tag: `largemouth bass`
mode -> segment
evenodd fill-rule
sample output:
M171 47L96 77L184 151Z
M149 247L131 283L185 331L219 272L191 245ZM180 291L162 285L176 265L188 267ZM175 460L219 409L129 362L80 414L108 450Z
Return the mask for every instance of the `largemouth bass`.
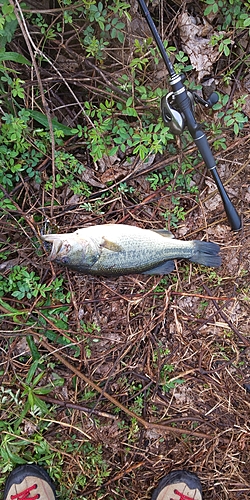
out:
M152 230L121 224L108 224L106 225L97 225L79 229L72 233L43 235L41 239L52 244L50 260L84 274L95 275L113 276L142 273L147 274L169 274L174 268L174 259L184 259L210 267L218 267L222 263L219 255L220 247L215 243L196 240L192 241L185 241L174 239L172 233L166 230Z

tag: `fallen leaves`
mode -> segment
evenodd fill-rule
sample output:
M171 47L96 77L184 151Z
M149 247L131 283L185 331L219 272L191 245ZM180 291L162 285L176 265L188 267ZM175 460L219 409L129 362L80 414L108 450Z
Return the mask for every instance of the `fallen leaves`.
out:
M213 65L219 57L219 52L216 46L211 46L211 38L214 33L212 26L206 21L204 19L202 24L198 24L197 19L185 12L184 12L178 16L178 25L180 32L180 36L182 43L183 50L188 54L192 65L197 72L199 82L205 75L210 74Z

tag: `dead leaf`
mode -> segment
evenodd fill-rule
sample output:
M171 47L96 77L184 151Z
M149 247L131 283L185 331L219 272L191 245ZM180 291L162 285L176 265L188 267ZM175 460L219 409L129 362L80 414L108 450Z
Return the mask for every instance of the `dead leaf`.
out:
M95 176L95 172L91 169L87 167L85 167L85 169L82 174L82 177L83 181L92 186L102 188L102 189L105 188L105 185L98 181L98 180Z
M122 178L127 175L127 170L123 169L122 168L118 166L113 166L115 167L109 168L102 174L101 179L101 180L104 184L106 187L106 183L109 182L121 179Z
M178 18L178 27L179 27L183 50L188 54L191 63L198 73L198 80L201 80L206 74L210 74L213 65L219 57L219 53L218 49L210 44L211 37L213 34L213 28L208 22L204 21L204 24L198 25L195 18L184 12Z

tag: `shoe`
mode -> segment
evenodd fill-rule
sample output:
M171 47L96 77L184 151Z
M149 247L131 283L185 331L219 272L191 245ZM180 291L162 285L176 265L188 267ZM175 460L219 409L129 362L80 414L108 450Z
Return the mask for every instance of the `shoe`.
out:
M4 500L56 500L55 488L50 477L44 469L34 464L27 464L15 468L10 474L6 482L4 492Z
M152 500L202 500L202 487L199 478L193 473L183 470L178 470L170 473L163 478L159 483L157 488L153 491Z

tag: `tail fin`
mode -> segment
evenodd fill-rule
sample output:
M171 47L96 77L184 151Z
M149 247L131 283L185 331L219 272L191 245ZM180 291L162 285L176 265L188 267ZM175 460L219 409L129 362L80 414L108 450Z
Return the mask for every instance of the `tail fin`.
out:
M219 255L220 249L219 245L212 242L205 242L196 240L198 241L194 241L194 251L193 255L188 259L192 262L198 263L208 267L219 267L221 264L221 258Z

